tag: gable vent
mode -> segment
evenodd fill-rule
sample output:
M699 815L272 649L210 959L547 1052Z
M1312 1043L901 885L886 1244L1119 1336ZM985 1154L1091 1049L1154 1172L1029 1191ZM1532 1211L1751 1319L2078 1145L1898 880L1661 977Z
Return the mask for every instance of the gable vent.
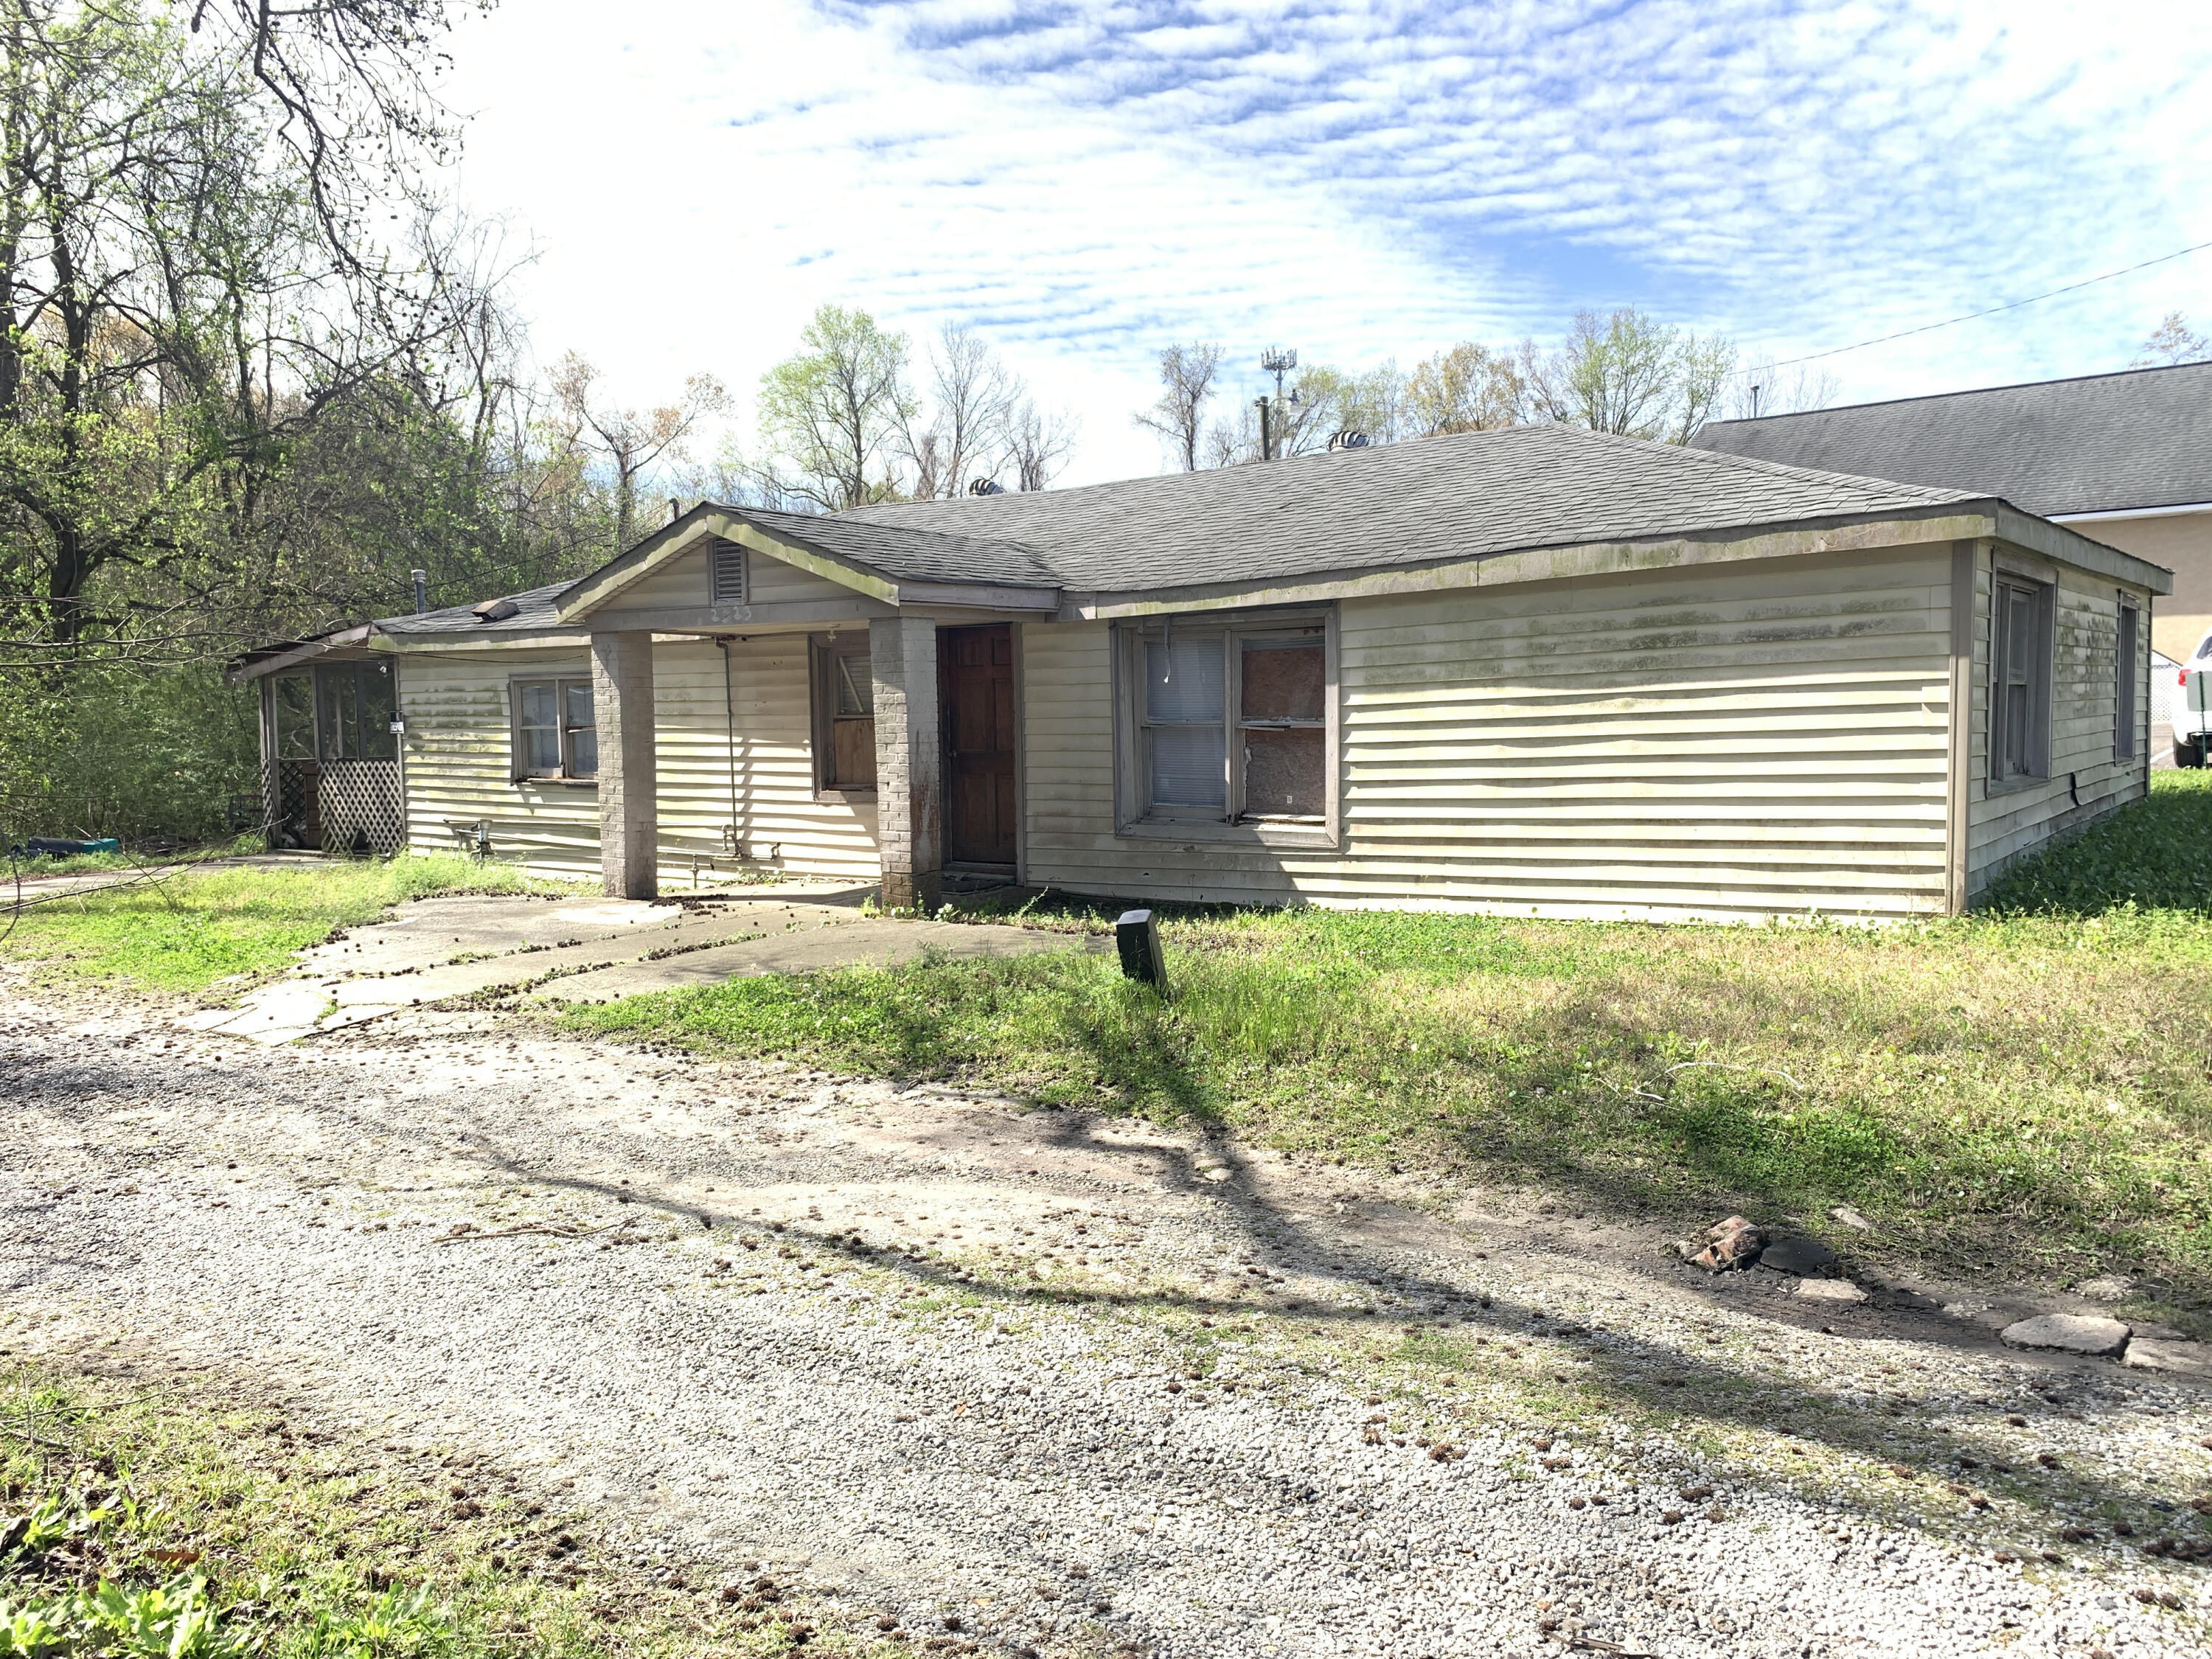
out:
M709 544L710 604L744 605L749 604L749 574L746 549L722 538L714 538Z

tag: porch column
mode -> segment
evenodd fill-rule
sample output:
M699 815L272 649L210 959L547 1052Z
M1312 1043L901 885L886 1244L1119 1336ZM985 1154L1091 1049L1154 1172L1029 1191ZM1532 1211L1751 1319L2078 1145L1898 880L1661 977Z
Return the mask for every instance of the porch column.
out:
M653 647L649 631L593 632L591 645L597 750L603 890L610 897L649 899L657 896L657 830Z
M938 690L937 626L933 618L902 616L870 621L878 789L877 793L883 903L888 908L933 909L941 894L943 792Z

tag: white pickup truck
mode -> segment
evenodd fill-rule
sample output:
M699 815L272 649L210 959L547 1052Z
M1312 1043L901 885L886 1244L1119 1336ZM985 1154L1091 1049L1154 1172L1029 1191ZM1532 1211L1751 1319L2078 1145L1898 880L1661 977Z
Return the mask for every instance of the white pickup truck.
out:
M2208 634L2190 657L2173 669L2179 674L2172 696L2172 756L2176 767L2197 768L2206 765L2209 743L2212 743L2212 634Z

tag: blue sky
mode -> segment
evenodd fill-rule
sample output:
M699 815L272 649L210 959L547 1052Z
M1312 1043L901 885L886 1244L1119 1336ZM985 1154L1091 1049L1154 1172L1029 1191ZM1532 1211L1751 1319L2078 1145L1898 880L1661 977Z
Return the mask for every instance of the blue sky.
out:
M539 351L583 350L627 397L650 401L706 368L744 397L821 300L863 305L921 337L946 319L974 323L1084 429L1073 480L1156 470L1157 446L1131 426L1158 348L1174 339L1221 339L1257 389L1259 349L1275 339L1343 366L1416 358L1458 339L1553 338L1578 307L1638 304L1673 322L1733 335L1752 356L1794 357L2015 299L2211 238L2212 7L2133 0L2100 5L1550 0L1540 4L1056 3L1052 0L745 0L744 4L509 0L460 32L448 98L473 118L462 194L537 254L522 283ZM2059 300L1828 362L1849 401L2121 368L2158 316L2177 307L2212 325L2212 250Z

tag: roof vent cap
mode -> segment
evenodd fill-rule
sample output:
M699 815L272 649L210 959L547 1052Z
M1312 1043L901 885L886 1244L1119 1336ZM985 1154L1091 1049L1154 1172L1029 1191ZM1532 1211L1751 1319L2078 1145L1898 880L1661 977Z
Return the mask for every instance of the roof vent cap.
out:
M520 606L511 597L484 601L472 608L472 612L479 623L489 623L507 620L519 614Z
M1328 448L1330 453L1360 449L1369 447L1370 441L1367 434L1356 429L1344 429L1333 434L1328 441Z
M991 477L979 476L970 483L968 493L973 496L988 496L1006 493L1005 489Z

